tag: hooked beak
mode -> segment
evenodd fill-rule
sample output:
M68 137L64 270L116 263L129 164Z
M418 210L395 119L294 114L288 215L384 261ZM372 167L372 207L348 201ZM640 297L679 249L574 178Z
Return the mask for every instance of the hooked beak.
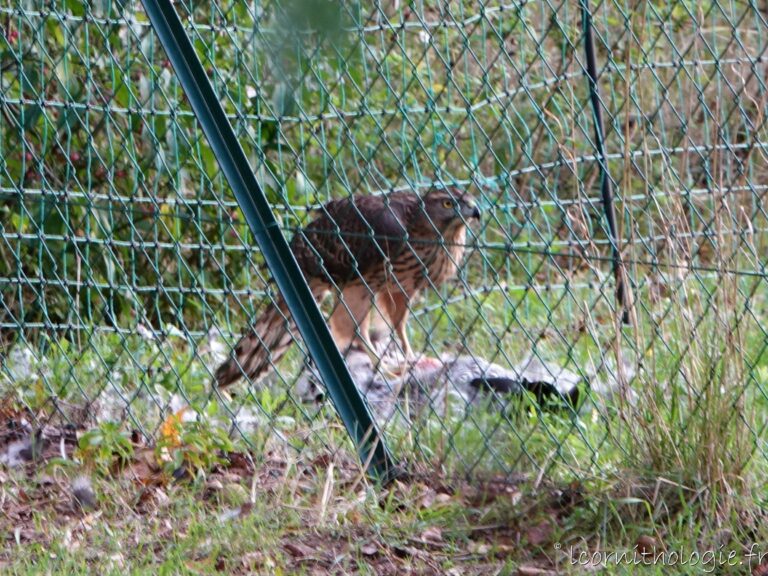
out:
M472 202L467 201L463 205L461 210L461 214L463 218L467 220L480 218L480 212L477 206Z

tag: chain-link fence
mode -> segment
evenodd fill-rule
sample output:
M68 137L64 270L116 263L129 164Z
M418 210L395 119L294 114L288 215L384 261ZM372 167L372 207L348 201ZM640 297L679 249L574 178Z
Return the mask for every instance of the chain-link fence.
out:
M692 435L691 421L706 420L711 409L765 404L765 232L768 9L753 2L626 1L622 2L342 2L287 0L280 2L175 2L175 7L288 239L317 218L327 218L318 237L335 237L336 262L309 242L293 245L299 262L304 249L332 289L319 303L326 314L349 311L351 292L340 306L333 293L348 287L369 261L386 264L364 277L366 288L383 293L387 279L400 286L415 277L423 283L399 334L382 297L375 300L369 343L364 330L352 330L348 365L397 460L407 460L412 469L509 480L523 473L565 480L612 472L637 455L636 445L651 437L652 416L668 408L673 432L649 453L661 460ZM240 337L274 311L280 295L140 2L7 0L0 5L0 127L0 337L3 393L40 423L67 421L84 431L116 423L115 430L157 438L173 412L192 430L223 430L261 455L276 450L308 456L348 446L296 331L282 320L259 334L270 374L221 390L211 383ZM352 195L378 199L390 216L398 194L410 191L426 199L415 206L431 215L432 237L410 233L397 255L415 254L423 266L399 271L378 230L344 233L367 210ZM466 212L467 238L449 235L428 208L435 198L461 213L461 202L476 206L480 219ZM432 238L433 259L448 259L457 270L431 276L416 238ZM629 324L622 322L612 246L620 252ZM737 412L752 432L742 437L753 449L763 447L763 425ZM617 241L606 224L605 186L614 191ZM590 81L587 35L592 35L597 82ZM360 208L347 212L322 207L333 198ZM278 362L274 346L298 340ZM374 249L350 256L358 239ZM414 351L403 358L403 333ZM206 448L219 449L226 441L219 436Z

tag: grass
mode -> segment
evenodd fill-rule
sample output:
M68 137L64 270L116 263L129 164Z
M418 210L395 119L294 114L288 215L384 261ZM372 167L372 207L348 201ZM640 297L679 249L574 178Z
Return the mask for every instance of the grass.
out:
M125 574L249 574L391 574L409 572L428 574L581 574L584 569L563 557L561 550L585 550L594 537L604 541L605 551L632 551L638 545L669 551L722 550L736 553L736 561L749 562L741 538L764 542L765 530L757 518L749 533L738 531L715 533L701 523L695 502L676 511L672 522L657 513L685 495L669 484L655 507L637 495L617 498L618 485L603 484L603 489L574 487L567 491L544 487L534 497L513 486L446 485L436 480L399 482L383 490L360 480L356 464L340 455L308 462L275 455L253 467L245 459L180 482L150 483L136 469L109 477L94 476L95 508L83 509L72 501L69 479L79 472L56 463L3 475L1 488L4 505L0 528L7 541L0 558L4 574ZM702 574L702 564L691 566L648 566L643 574ZM603 574L632 574L633 568L607 564ZM747 573L743 564L726 573ZM730 526L746 526L743 517Z
M99 509L83 511L71 503L65 472L56 464L30 475L22 473L4 478L5 510L19 518L14 522L3 521L2 532L19 533L16 544L9 543L3 556L4 570L19 573L39 573L41 569L59 573L117 573L129 566L134 573L257 573L290 574L335 572L394 573L410 566L444 574L449 568L465 564L480 569L489 562L480 555L480 547L505 559L513 547L513 531L508 528L508 500L483 503L480 491L459 493L437 485L414 482L377 490L360 480L357 467L340 457L313 462L294 461L275 455L262 465L220 468L184 482L159 486L142 483L148 479L129 475L95 481ZM488 540L494 533L504 533L505 538ZM24 499L35 502L34 508L23 506Z

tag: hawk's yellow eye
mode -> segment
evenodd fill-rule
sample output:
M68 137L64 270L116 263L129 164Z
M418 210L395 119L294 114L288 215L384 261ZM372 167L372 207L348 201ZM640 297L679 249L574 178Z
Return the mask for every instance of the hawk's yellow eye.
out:
M452 208L453 206L453 202L450 200L446 200L443 202L443 206L446 208Z

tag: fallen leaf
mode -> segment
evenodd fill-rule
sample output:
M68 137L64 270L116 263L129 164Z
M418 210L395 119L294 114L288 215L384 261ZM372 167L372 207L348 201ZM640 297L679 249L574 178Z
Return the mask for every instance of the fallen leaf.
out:
M644 556L654 556L657 546L657 540L651 536L647 535L642 535L637 538L636 543L637 549L640 554Z
M449 494L443 493L438 493L435 498L435 501L440 504L445 504L451 501L453 497Z
M240 452L232 452L227 454L226 459L227 462L225 467L235 474L241 477L253 475L253 462L244 454Z
M242 555L240 561L243 567L247 569L254 569L262 566L265 562L265 557L264 553L257 551L252 551L254 552L249 552Z
M395 545L392 549L395 555L400 558L415 557L421 557L425 553L416 548L409 546L401 546Z
M230 505L237 506L245 504L249 500L250 496L249 492L239 483L232 482L224 485L221 491L221 497L224 502Z
M309 547L299 542L287 542L283 544L283 547L288 553L297 558L303 558L311 555L312 551Z
M523 565L518 568L517 576L556 576L556 572L550 570L544 569L534 566L529 566Z
M538 524L528 529L526 533L526 539L529 545L534 547L539 546L547 542L550 538L553 530L551 524L547 521L543 521Z
M419 504L421 508L430 508L435 501L436 495L435 491L427 487L420 499Z
M211 496L223 490L223 484L219 479L213 478L207 481L205 485L205 491L208 496Z
M135 481L146 486L154 485L162 483L159 475L154 467L150 467L145 461L135 461L123 470L123 476L127 479Z
M160 439L165 446L176 447L180 446L181 444L182 419L184 414L189 408L185 406L175 413L168 416L160 426Z
M228 508L221 512L218 516L218 520L223 523L229 521L244 517L252 511L253 507L252 503L247 503L242 506L235 508Z
M153 494L153 499L155 503L158 507L164 507L170 504L171 500L167 494L163 489L159 488L155 488Z
M421 534L420 539L425 542L430 543L443 543L442 531L437 527L429 527Z

